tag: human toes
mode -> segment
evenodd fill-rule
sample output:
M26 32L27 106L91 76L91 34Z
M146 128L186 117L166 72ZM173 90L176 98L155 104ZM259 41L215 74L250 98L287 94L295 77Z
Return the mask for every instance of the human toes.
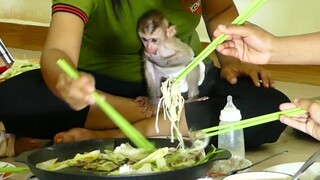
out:
M54 142L58 144L59 143L68 143L78 141L86 140L91 139L91 131L83 128L73 128L67 131L61 132L55 135L54 140Z
M66 132L61 132L55 135L54 138L54 142L55 144L64 143L74 142L75 140L75 138L72 133L71 135L69 132L65 131Z

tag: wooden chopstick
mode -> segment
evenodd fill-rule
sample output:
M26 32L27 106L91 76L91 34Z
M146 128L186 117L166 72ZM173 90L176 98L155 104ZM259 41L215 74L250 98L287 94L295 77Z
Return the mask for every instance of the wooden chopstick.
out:
M283 115L289 116L293 116L303 114L307 113L305 112L307 111L301 108L294 108L286 110L285 110L260 116L255 117L239 121L233 123L221 125L200 130L198 130L206 134L206 136L210 137L225 133L231 131L242 129L258 125L270 122L277 120Z

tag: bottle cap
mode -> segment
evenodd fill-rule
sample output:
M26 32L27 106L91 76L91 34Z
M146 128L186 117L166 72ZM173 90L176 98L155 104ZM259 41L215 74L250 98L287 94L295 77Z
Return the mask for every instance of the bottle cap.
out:
M236 121L240 121L242 117L239 109L237 109L235 105L234 105L232 100L232 96L229 95L227 98L227 103L225 107L221 110L220 115L220 120L223 121L231 122Z

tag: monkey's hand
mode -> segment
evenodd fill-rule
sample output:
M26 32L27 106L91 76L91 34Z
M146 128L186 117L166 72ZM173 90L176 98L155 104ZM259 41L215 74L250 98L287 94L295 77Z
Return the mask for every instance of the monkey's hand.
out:
M146 118L149 118L156 114L157 108L157 107L159 100L156 99L156 101L152 101L149 97L144 96L140 96L136 98L135 101L136 102L140 105L139 106L143 108L142 111L142 112L146 114Z

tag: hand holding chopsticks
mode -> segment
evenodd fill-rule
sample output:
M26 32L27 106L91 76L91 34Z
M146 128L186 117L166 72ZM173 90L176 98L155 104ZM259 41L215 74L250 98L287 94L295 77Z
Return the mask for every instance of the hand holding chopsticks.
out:
M231 131L235 130L242 129L258 125L274 121L279 119L281 115L293 116L303 114L307 112L304 109L300 108L294 108L286 110L260 116L247 119L243 120L233 123L208 128L200 130L198 130L206 134L206 136L210 137L214 136Z
M110 118L124 133L138 148L149 149L153 149L154 145L150 142L136 129L119 113L109 104L96 92L93 92L92 95L93 98L104 113L110 117ZM77 72L63 59L58 59L57 63L63 71L71 77L75 79L79 78L79 76Z
M213 40L198 56L196 56L194 60L190 63L188 65L178 76L175 80L174 83L179 83L179 81L183 79L188 73L192 71L195 67L215 50L217 46L227 39L228 36L224 34L222 34ZM267 0L256 0L244 10L232 23L232 24L236 25L240 25L242 24L250 18L256 11L260 9Z

